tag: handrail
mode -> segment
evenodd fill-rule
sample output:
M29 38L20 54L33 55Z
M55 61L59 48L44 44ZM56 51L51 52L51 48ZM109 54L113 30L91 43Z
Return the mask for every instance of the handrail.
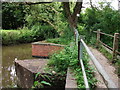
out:
M85 68L84 68L84 65L81 57L82 57L82 44L80 44L80 42L78 42L78 53L79 55L78 55L78 60L80 60L81 68L82 68L83 78L84 78L85 89L86 88L86 90L91 90L89 88L88 80L86 75ZM79 37L79 33L77 33L78 34L78 37L76 37L77 42ZM78 32L78 31L77 31ZM76 43L77 44L77 43Z
M97 38L96 45L99 46L99 42L100 43L109 49L112 50L112 57L113 61L115 59L117 59L117 54L120 54L119 50L118 52L119 44L120 43L118 43L120 38L120 36L119 38L120 33L114 33L114 36L112 35L101 32L99 31L101 30L96 30L98 31L92 31L96 33L97 33ZM113 48L112 48L106 44L104 43L100 40L100 36L101 34L109 36L113 38Z
M86 74L85 70L82 59L80 59L80 61L82 69L84 80L85 85L86 89L87 90L89 90L89 86Z
M112 48L106 44L101 41L99 41L99 42L112 51L113 51L113 48ZM115 52L120 55L120 52L118 51Z
M99 42L109 49L112 50L114 49L112 48L106 44L101 41L99 41Z
M114 36L112 35L101 32L99 32L101 34L112 37L114 38ZM92 31L96 33L97 33L97 31Z
M102 66L95 57L90 50L84 41L82 39L80 40L87 52L91 59L98 71L103 77L106 82L104 83L108 85L106 86L109 88L117 88L117 87L113 81L111 80L109 76L106 72Z
M95 57L86 44L81 37L80 42L78 42L78 46L79 52L78 50L79 53L78 58L80 61L82 69L84 80L85 85L86 89L87 90L89 89L88 81L87 78L84 67L82 59L83 54L82 56L83 49L82 51L83 47L82 49L83 46L86 50L91 59L99 73L100 73L100 76L101 74L103 78L104 78L106 86L109 88L118 88L115 84L111 79L105 70ZM76 38L77 40L79 39L77 38Z

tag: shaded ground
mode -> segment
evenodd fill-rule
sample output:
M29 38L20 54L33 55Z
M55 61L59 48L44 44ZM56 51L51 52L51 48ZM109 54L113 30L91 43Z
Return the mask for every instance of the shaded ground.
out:
M95 56L99 63L103 66L105 70L108 74L113 82L114 82L117 87L120 87L120 84L118 79L119 79L117 75L116 73L115 75L115 67L114 67L110 64L108 59L101 53L97 50L90 47L90 49ZM97 87L100 88L106 88L106 86L103 81L102 77L99 75L97 71L95 71L95 77L98 78L96 79L100 81L97 83ZM91 61L90 64L92 64L93 65Z

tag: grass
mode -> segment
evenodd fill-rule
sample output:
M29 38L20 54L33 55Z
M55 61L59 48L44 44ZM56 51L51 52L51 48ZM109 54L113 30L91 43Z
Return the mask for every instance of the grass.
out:
M58 38L48 39L46 41L51 43L60 44L67 45L73 40L71 39L67 39L67 40L64 38L60 38L62 37Z

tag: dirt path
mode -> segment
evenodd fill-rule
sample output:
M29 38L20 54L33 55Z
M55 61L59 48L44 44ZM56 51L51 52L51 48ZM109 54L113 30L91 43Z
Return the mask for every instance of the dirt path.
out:
M119 81L117 80L119 79L117 75L116 73L115 75L115 68L110 64L108 59L101 53L97 50L90 47L90 49L97 59L99 63L103 66L105 70L108 74L113 82L114 82L117 87L119 87L120 85ZM97 84L97 88L106 88L106 86L103 81L102 77L99 75L97 71L95 71L95 76L99 81ZM89 63L93 65L93 63L91 62Z

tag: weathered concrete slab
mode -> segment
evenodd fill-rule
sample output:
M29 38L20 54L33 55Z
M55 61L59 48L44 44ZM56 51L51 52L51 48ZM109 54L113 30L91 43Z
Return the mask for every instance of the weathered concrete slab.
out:
M73 90L77 90L77 83L75 77L74 79L74 75L68 67L67 74L66 83L65 88L66 90L71 88Z
M34 78L36 73L40 72L41 73L45 73L43 69L44 69L44 68L47 64L48 60L44 59L34 59L30 60L16 60L15 63L15 67L18 81L17 79L17 82L19 87L24 88L31 88L34 82Z

